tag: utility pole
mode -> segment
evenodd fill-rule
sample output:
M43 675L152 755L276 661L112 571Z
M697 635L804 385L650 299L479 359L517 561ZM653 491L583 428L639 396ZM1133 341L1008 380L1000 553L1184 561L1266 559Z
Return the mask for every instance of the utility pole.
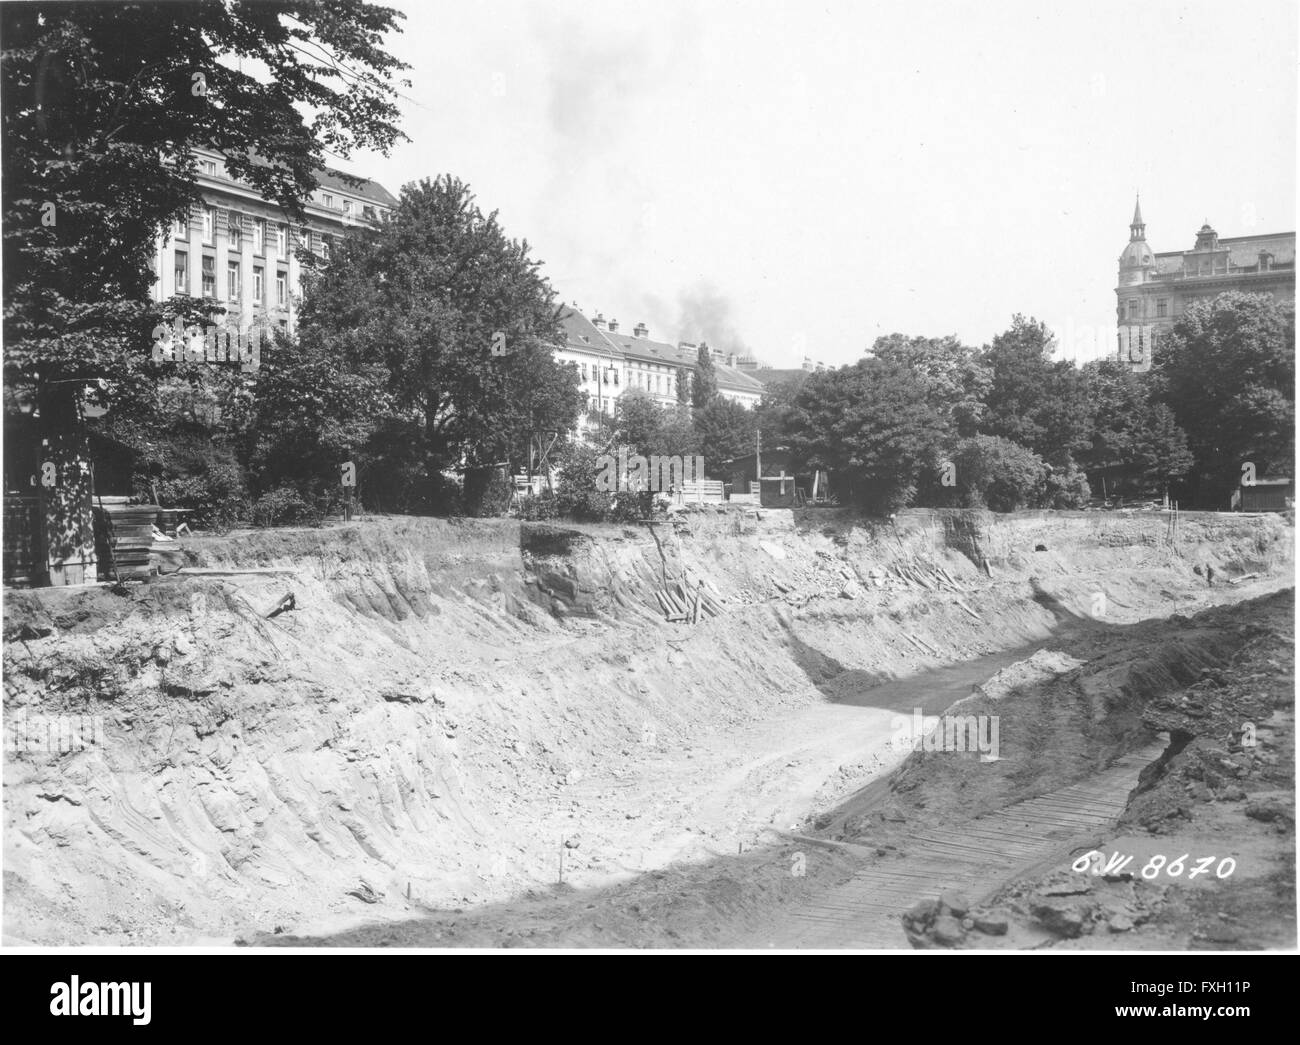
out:
M756 479L760 487L760 499L761 497L761 429L756 429Z

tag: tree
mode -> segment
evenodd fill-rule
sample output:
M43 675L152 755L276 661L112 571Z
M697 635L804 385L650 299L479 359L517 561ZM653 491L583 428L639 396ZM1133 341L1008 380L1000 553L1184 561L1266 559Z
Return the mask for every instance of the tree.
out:
M1043 494L1049 470L1040 457L1022 445L1000 437L980 435L961 441L954 456L957 484L967 507L987 507L995 511L1008 512L1036 504Z
M6 413L31 410L21 446L8 448L8 462L21 467L38 446L59 480L46 495L46 546L52 560L80 560L89 546L90 475L82 403L145 415L171 365L152 361L150 332L161 316L149 302L156 235L199 200L194 147L217 148L228 158L228 172L279 203L298 221L327 151L346 157L356 147L385 151L399 136L392 75L405 67L382 49L383 35L396 28L400 13L359 0L205 3L10 3L0 7L0 121L3 127L3 272Z
M870 351L871 356L882 361L898 363L910 369L929 389L933 399L959 434L964 436L973 435L984 412L983 400L990 388L991 374L981 363L978 351L963 344L954 336L939 338L911 337L896 333L876 339Z
M329 151L346 157L352 148L386 149L400 137L391 77L405 66L382 50L383 35L396 28L400 12L357 0L286 0L282 3L207 3L71 4L4 4L1 105L5 145L4 190L5 375L10 405L18 398L36 401L48 428L75 426L79 379L109 378L109 386L92 392L99 405L148 397L159 370L150 358L148 333L158 318L148 304L155 238L162 227L199 201L194 147L218 148L227 158L229 173L276 201L297 221Z
M812 467L830 469L837 489L846 488L852 498L872 511L887 511L910 504L925 473L935 471L949 431L946 420L930 400L928 389L909 369L894 361L867 359L853 365L811 374L796 394L791 411L790 448Z
M718 396L706 406L694 412L694 425L699 453L704 456L707 471L715 476L720 474L720 466L725 462L754 451L757 420L754 411L733 400Z
M428 479L454 465L489 466L505 460L516 472L527 466L531 439L539 433L572 431L585 404L574 369L555 360L553 350L562 343L561 310L526 241L509 240L494 213L483 215L467 185L449 175L405 186L390 219L372 235L350 237L319 277L308 284L301 316L300 339L316 353L335 356L359 373L373 360L383 366L383 402L388 415L414 427Z
M1113 359L1090 361L1083 369L1092 420L1091 445L1079 455L1081 463L1095 478L1097 487L1105 480L1107 493L1124 493L1135 496L1166 489L1169 484L1185 475L1193 464L1186 437L1168 406L1151 399L1152 384L1145 375L1135 373L1130 366Z
M764 382L762 399L754 411L756 427L761 434L763 446L773 449L786 447L791 433L794 414L794 402L800 385L797 380L787 378Z
M682 406L690 406L692 401L691 394L690 369L680 366L677 370L676 391L676 399L678 404Z
M1066 467L1073 453L1088 447L1089 417L1083 377L1069 361L1052 361L1056 340L1047 327L1039 321L1016 314L1010 329L996 336L979 360L990 371L990 384L985 400L986 411L979 425L980 433L1004 437L1033 450L1049 463Z
M1233 292L1190 305L1153 354L1152 380L1155 397L1169 407L1177 424L1185 431L1195 461L1187 490L1194 504L1220 508L1241 476L1244 463L1252 463L1259 478L1274 470L1292 476L1295 433L1295 305L1277 303L1267 296Z
M691 385L692 405L698 409L707 406L717 395L717 377L711 354L706 344L702 343L697 350L697 364Z
M383 367L375 360L356 360L330 351L313 335L295 338L280 336L273 351L267 353L259 372L252 418L246 430L251 443L248 452L258 494L283 486L292 486L308 499L322 499L340 491L340 465L351 459L364 479L360 494L365 495L364 478L379 471L373 450L366 447L385 420L388 409Z
M614 494L599 488L598 478L604 467L601 449L581 441L573 441L565 445L556 457L560 473L556 502L558 512L567 517L582 521L600 521L607 518L614 506Z
M648 393L640 389L630 389L617 399L615 410L615 426L618 442L636 453L647 456L656 451L661 441L661 432L663 421L663 412L657 401Z
M667 456L692 455L698 452L697 441L689 408L675 406L666 407L648 393L639 389L633 389L623 394L617 402L615 418L616 439L633 454Z

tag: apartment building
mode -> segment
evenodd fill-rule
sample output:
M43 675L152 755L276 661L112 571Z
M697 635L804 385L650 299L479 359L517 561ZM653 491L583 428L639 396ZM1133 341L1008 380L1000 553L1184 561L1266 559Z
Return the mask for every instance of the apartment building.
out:
M589 318L575 307L567 307L562 317L566 345L557 352L557 358L576 366L583 391L588 395L588 410L612 416L619 396L629 390L638 390L666 406L678 403L678 384L684 371L690 381L698 362L698 346L688 342L669 343L652 339L647 324L637 323L629 333L622 330L617 319L606 319L601 312ZM704 346L713 359L719 394L753 408L762 400L763 384L737 368L738 358Z
M1139 200L1130 225L1130 239L1120 257L1117 288L1118 357L1122 360L1146 358L1157 348L1161 334L1171 328L1190 303L1230 291L1268 294L1280 302L1295 302L1295 232L1287 232L1222 238L1207 222L1198 231L1191 250L1155 252L1147 242Z
M228 309L227 323L245 330L256 318L292 333L296 323L304 265L327 259L334 244L352 228L377 225L398 201L377 182L367 180L354 188L338 173L327 169L318 174L319 186L305 206L306 222L301 228L290 224L280 207L228 173L221 153L198 149L198 181L204 201L157 240L154 299L160 303L178 294L209 299Z

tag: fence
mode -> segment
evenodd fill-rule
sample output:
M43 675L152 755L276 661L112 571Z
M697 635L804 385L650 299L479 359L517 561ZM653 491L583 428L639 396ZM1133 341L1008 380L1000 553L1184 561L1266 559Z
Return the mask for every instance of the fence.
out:
M722 502L724 497L723 481L719 480L692 480L682 482L683 501L705 502L703 501Z

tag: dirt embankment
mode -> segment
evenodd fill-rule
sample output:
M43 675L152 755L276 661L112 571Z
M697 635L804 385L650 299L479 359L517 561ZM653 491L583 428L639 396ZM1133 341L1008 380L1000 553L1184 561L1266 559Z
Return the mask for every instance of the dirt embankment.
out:
M905 513L892 523L861 524L841 513L698 512L659 527L552 527L382 518L328 531L274 531L184 542L192 566L229 573L180 576L118 596L104 590L6 593L5 730L28 738L23 751L5 751L5 928L10 941L150 943L384 918L505 898L555 881L561 849L570 886L594 886L744 847L850 794L883 767L880 740L892 711L864 698L874 687L983 655L1028 650L1066 629L1101 628L1289 582L1292 532L1277 518L1185 517L1178 544L1168 543L1160 516ZM653 590L680 579L710 588L724 612L695 626L663 622ZM102 725L99 740L81 751L37 751L31 741L53 717L90 716ZM1260 573L1237 588L1209 589L1190 567L1212 561L1221 578ZM267 620L265 614L291 591L295 608Z
M922 902L905 918L917 946L1155 950L1247 950L1295 947L1295 735L1294 590L1209 612L1188 623L1184 649L1195 648L1199 656L1178 658L1182 685L1165 686L1161 665L1139 664L1127 691L1143 695L1132 707L1144 728L1169 739L1162 756L1143 770L1113 830L1078 843L1053 863L1013 882L956 917L938 897ZM917 795L948 792L948 783L918 765Z

